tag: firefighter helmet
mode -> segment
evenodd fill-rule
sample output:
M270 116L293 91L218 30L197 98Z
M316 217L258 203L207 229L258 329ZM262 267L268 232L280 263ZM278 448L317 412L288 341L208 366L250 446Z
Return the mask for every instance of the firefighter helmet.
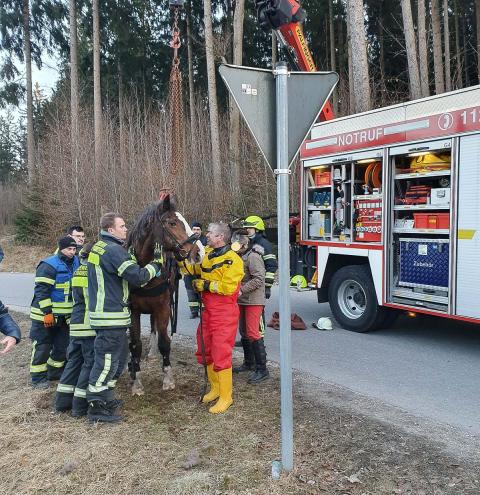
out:
M303 288L301 289L307 288L307 281L304 276L300 275L296 275L291 278L290 283L291 287L295 287L298 289Z
M264 221L258 216L248 216L242 223L242 227L245 228L254 228L260 231L264 231L265 229Z

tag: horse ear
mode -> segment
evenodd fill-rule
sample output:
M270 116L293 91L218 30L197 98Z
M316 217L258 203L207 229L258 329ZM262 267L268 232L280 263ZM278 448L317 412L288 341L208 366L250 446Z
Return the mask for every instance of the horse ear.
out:
M170 203L170 194L167 193L160 196L160 205L161 209L163 212L170 211L171 208Z

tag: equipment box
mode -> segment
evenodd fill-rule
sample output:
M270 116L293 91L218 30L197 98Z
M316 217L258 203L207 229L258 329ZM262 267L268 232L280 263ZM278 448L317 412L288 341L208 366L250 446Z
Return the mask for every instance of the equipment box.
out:
M331 183L331 173L329 172L323 172L319 170L315 170L314 173L314 177L315 185L318 186L323 186L330 185Z
M445 239L418 239L400 238L400 256L399 261L400 265L398 286L413 287L441 290L448 290L449 274L449 240Z

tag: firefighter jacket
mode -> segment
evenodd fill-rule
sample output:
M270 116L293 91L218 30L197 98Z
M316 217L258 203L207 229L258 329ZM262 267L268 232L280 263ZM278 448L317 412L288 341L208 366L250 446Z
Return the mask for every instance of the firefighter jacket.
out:
M240 292L238 299L238 305L265 305L265 267L262 256L264 252L262 246L255 245L241 256L244 263L244 270L245 274L241 283Z
M121 241L102 230L100 234L100 240L93 246L88 258L88 304L90 324L93 329L116 328L123 329L129 327L131 323L131 315L129 307L130 290L129 284L135 287L142 287L155 277L161 267L155 263L151 263L142 268L136 262L134 258L123 246Z
M90 326L88 310L88 268L86 262L82 262L74 274L72 281L73 310L70 321L70 336L83 338L88 337L96 337L96 332Z
M265 266L266 271L265 276L265 287L271 287L274 282L275 274L278 268L278 265L276 256L273 252L272 245L262 232L257 232L251 239L252 244L256 244L262 247L264 251L262 256Z
M221 295L233 295L238 291L239 285L244 275L243 260L231 249L229 244L223 247L214 249L207 246L205 249L205 256L202 262L194 265L186 262L181 267L182 273L190 274L210 282L208 288L208 292Z
M73 306L71 280L75 271L79 265L79 261L77 257L69 258L60 253L49 257L40 262L36 270L34 294L31 306L30 319L44 322L43 321L45 315L53 312L54 316L65 316L67 321L72 312Z

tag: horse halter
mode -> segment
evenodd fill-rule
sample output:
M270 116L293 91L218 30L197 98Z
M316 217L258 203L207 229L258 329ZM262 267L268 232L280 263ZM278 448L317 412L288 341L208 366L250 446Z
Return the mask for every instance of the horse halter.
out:
M182 242L180 242L166 225L165 215L170 212L164 212L160 218L160 222L165 232L173 244L173 249L175 253L175 258L179 261L183 261L189 257L195 245L195 243L200 237L200 235L195 233L191 235L185 240ZM188 251L183 247L188 244L192 245Z

